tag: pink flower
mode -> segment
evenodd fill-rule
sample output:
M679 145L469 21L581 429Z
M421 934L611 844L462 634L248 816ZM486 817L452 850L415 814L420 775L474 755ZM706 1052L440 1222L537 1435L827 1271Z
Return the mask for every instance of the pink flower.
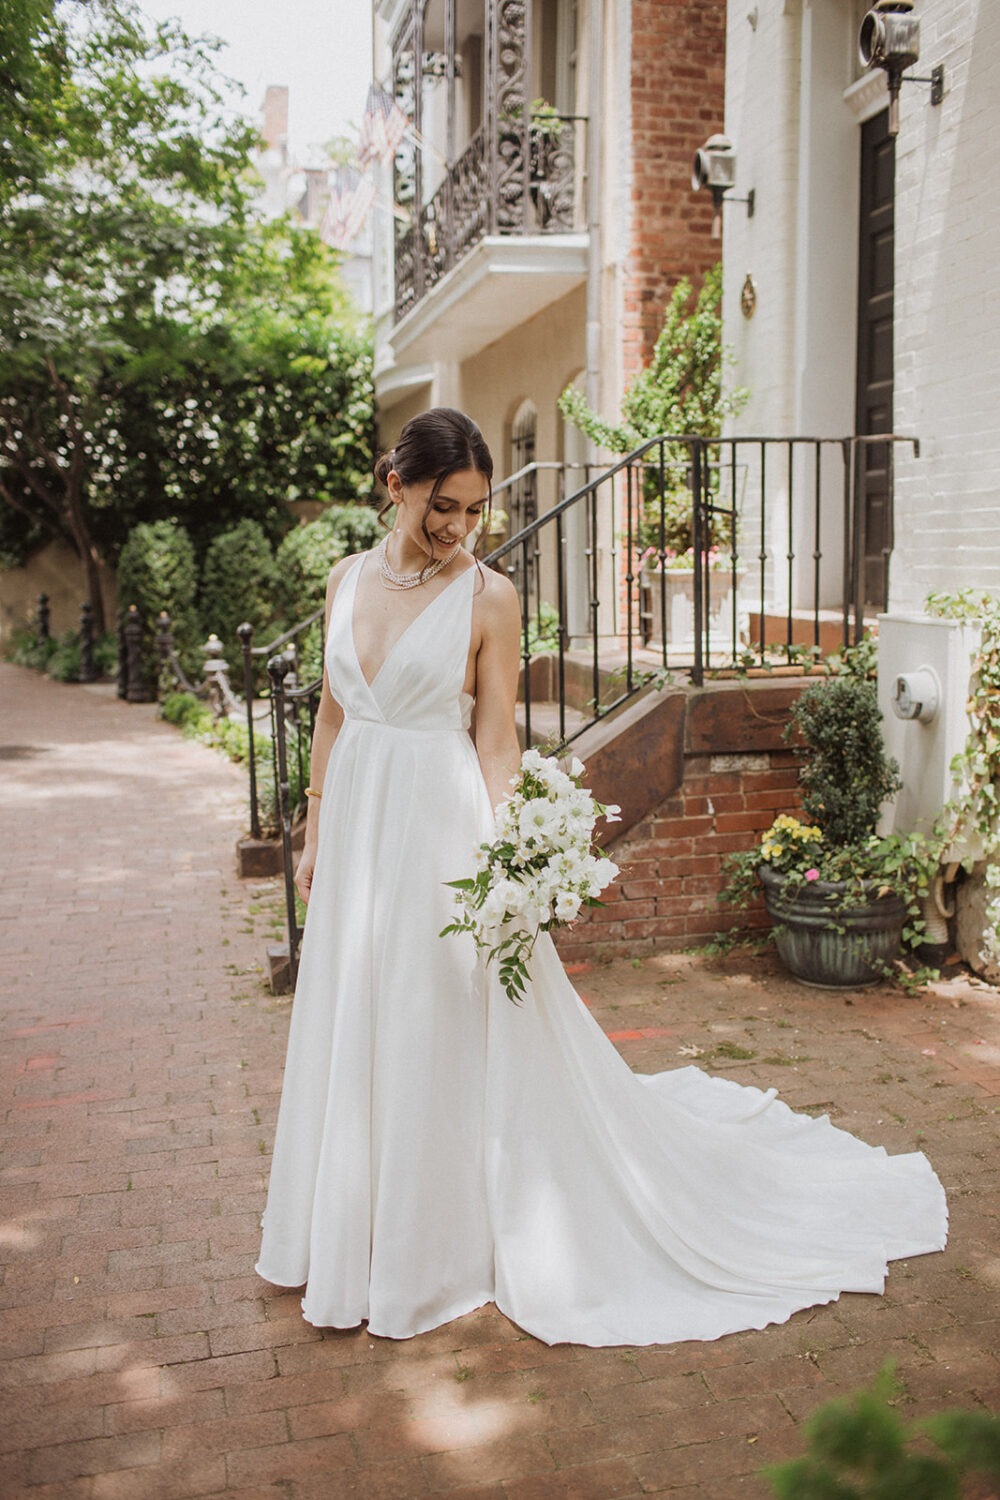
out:
M819 880L819 872L817 868L812 868L804 872L804 880L811 881Z

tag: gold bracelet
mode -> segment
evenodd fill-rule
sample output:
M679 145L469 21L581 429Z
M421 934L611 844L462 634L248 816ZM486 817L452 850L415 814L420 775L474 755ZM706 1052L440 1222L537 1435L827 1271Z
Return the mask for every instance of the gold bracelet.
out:
M305 790L305 796L310 797L321 798L323 793L308 786Z

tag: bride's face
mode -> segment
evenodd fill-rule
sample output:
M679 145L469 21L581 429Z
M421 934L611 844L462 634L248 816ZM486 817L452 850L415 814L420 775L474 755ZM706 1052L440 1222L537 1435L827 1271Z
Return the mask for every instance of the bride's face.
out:
M397 525L415 545L435 558L452 551L458 542L464 542L480 521L489 499L490 489L488 478L473 468L452 473L445 478L431 500L435 481L405 485L394 470L388 477L389 491L397 506Z

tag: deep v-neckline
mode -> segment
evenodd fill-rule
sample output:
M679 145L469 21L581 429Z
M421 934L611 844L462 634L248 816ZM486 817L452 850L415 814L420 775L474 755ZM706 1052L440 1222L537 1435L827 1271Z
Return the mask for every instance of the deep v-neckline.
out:
M369 691L373 691L378 681L397 649L408 634L436 603L446 595L473 569L465 569L455 578L451 580L423 606L421 610L410 620L390 646L378 668L370 680L366 677L356 644L355 625L357 587L368 553L360 558L355 572L353 593L349 601L348 627L353 657L360 677Z

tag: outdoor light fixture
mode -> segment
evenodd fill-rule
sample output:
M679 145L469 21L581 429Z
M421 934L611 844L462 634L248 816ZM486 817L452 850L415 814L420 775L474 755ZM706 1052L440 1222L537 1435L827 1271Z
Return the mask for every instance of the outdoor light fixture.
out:
M721 211L725 195L734 186L736 170L736 154L731 140L721 133L710 137L695 154L691 182L695 192L707 186L711 191L714 210L711 234L713 238L721 238ZM748 217L753 217L755 204L755 192L751 189L746 198L732 198L727 201L747 203Z
M944 68L940 65L933 68L929 77L904 76L905 70L917 62L920 51L919 40L920 20L913 13L913 0L876 0L862 20L858 40L860 61L866 69L877 67L886 71L889 94L889 135L896 136L899 129L899 92L903 81L931 84L930 101L932 105L941 104L944 94Z

